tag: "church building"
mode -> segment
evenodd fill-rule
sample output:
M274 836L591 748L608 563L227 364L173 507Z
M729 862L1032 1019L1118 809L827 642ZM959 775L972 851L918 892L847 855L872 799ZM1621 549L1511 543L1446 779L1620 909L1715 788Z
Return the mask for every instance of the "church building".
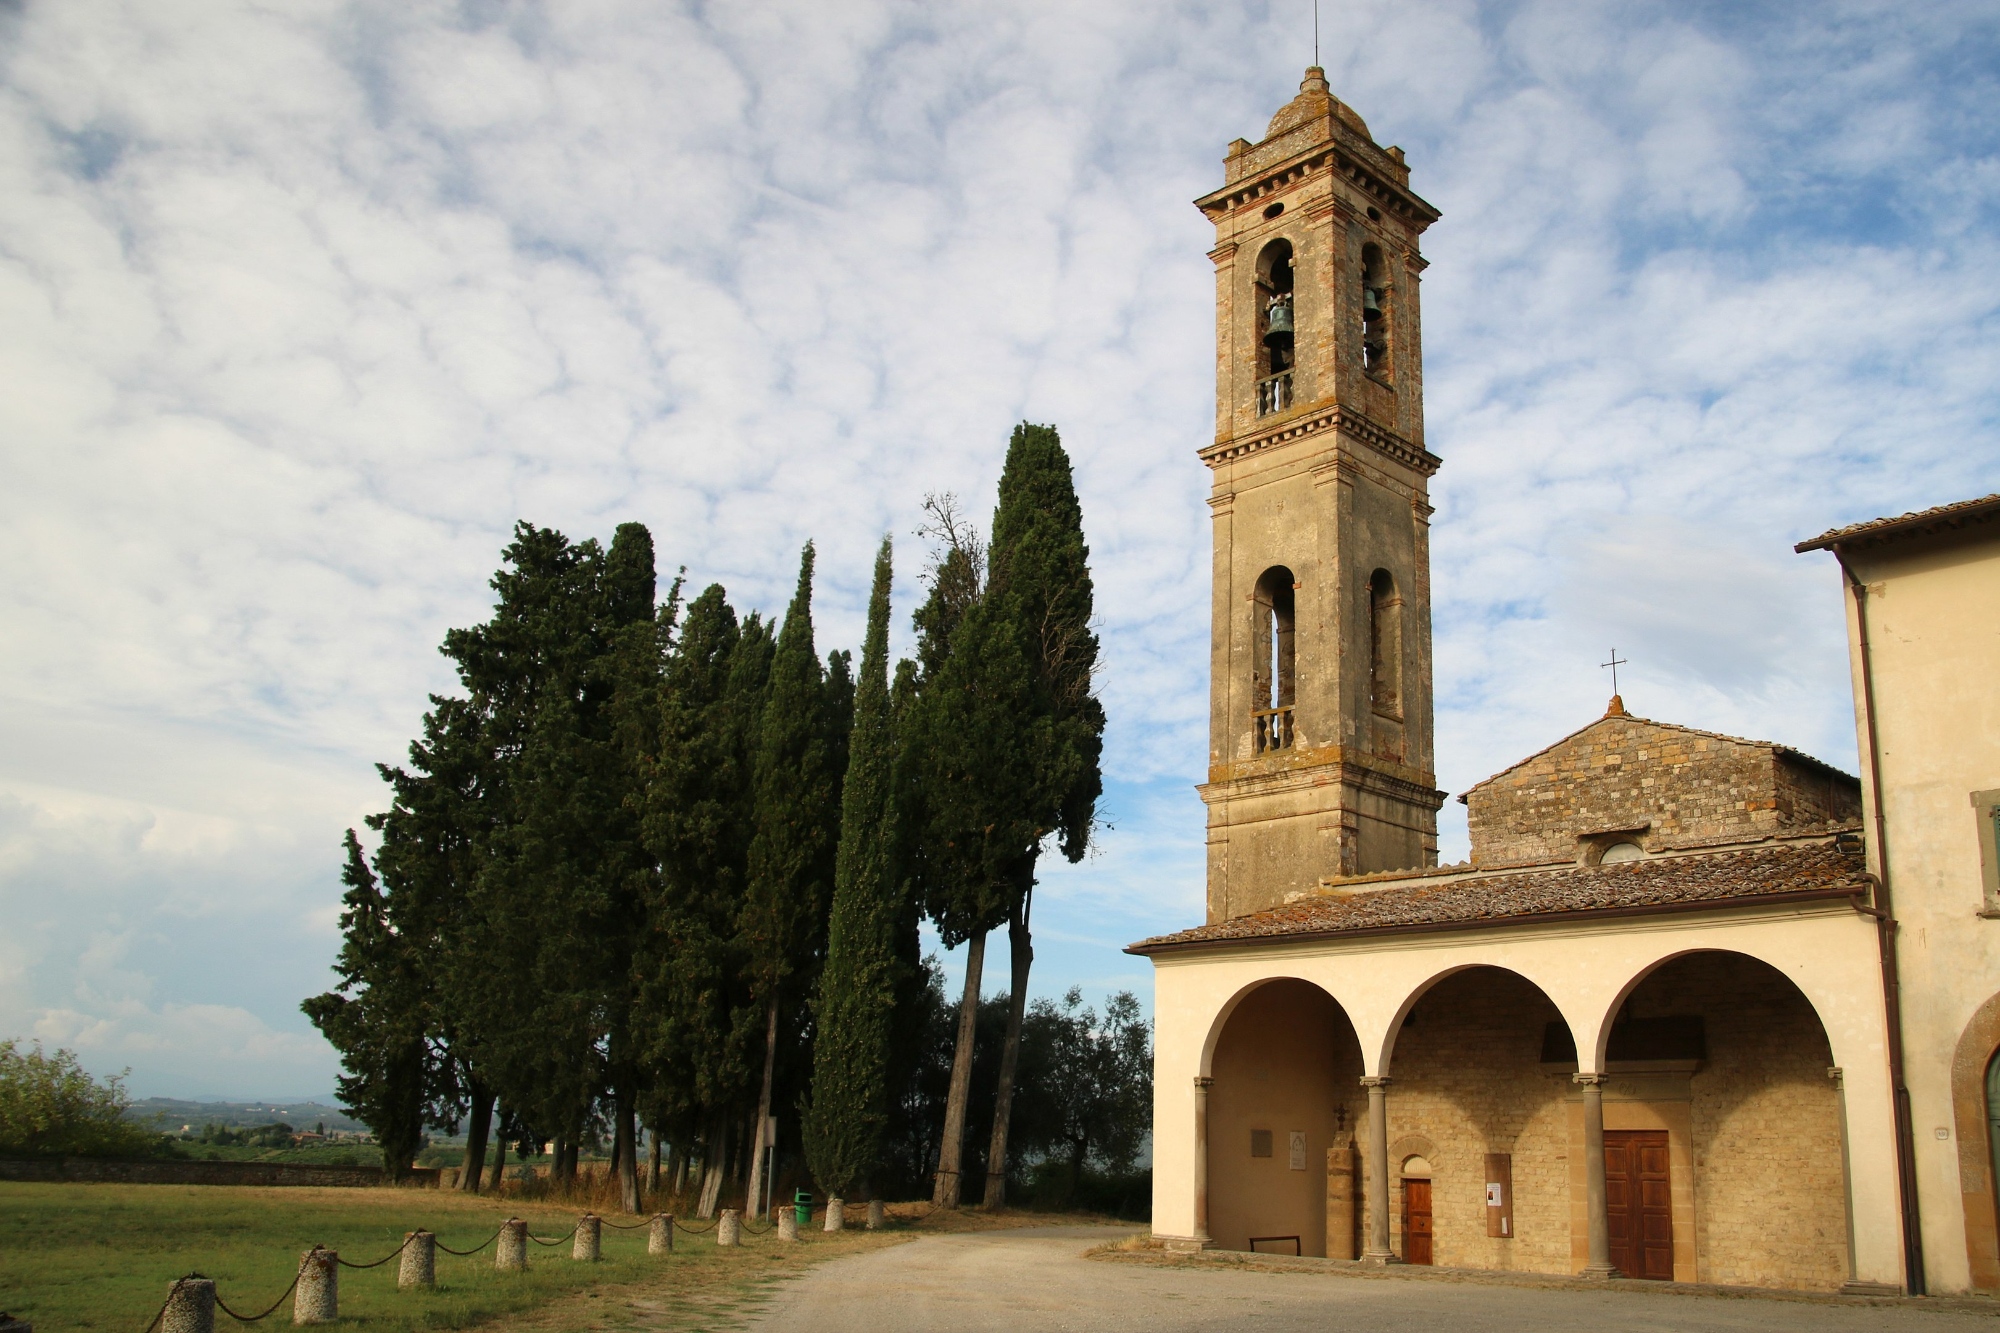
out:
M1439 867L1433 747L1427 485L1442 462L1424 446L1419 237L1440 215L1412 191L1402 150L1380 146L1314 67L1260 142L1229 145L1222 188L1196 202L1217 228L1217 417L1214 443L1200 452L1212 475L1213 577L1206 923L1130 947L1155 963L1154 1232L1166 1244L1467 1268L1875 1293L2000 1287L2000 1154L2000 947L2000 723L1991 686L2000 650L2000 497L1830 533L1799 548L1834 551L1846 578L1864 773L1853 777L1794 749L1631 716L1615 693L1603 717L1466 791L1471 861Z

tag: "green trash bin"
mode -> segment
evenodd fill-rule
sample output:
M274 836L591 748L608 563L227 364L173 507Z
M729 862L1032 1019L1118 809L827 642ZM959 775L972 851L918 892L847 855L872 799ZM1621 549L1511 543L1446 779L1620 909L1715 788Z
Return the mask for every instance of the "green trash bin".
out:
M809 1227L811 1219L811 1206L814 1198L810 1192L801 1190L794 1193L795 1217L798 1225L803 1228Z

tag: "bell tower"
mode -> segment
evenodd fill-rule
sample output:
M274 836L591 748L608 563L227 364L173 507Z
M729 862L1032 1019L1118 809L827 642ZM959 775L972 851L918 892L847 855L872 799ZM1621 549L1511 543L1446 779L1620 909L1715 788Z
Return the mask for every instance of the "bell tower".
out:
M1433 737L1427 482L1441 462L1424 448L1418 237L1440 214L1412 192L1402 150L1377 146L1359 115L1330 94L1322 69L1314 66L1258 144L1236 139L1225 157L1226 185L1195 202L1216 226L1217 412L1214 443L1199 455L1212 472L1213 563L1210 775L1200 791L1208 811L1208 921L1269 908L1329 877L1435 865L1437 856Z

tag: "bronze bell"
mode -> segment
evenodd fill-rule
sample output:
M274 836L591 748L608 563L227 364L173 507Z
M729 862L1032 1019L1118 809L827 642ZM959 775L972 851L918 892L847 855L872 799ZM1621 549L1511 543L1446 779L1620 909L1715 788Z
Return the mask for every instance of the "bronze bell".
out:
M1363 313L1365 319L1372 320L1382 315L1382 308L1380 303L1381 291L1377 288L1370 286L1364 288Z
M1288 299L1273 300L1269 308L1266 333L1263 341L1269 346L1293 337L1294 330L1292 305Z

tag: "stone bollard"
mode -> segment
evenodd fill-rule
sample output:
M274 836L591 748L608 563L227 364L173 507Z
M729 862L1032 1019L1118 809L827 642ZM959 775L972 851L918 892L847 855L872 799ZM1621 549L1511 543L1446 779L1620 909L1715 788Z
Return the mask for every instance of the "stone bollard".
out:
M188 1277L171 1283L167 1303L160 1322L161 1333L214 1333L216 1302L215 1282L208 1278Z
M435 1288L435 1235L427 1230L418 1230L407 1234L399 1265L398 1290L424 1289L430 1290Z
M648 1253L653 1254L664 1254L673 1252L674 1232L674 1217L669 1213L656 1213L651 1219L648 1238Z
M782 1206L776 1210L776 1219L777 1237L782 1242L796 1242L798 1238L798 1228L795 1209L789 1206Z
M844 1230L844 1201L838 1197L831 1197L828 1201L823 1229L827 1232L838 1232Z
M338 1253L318 1246L302 1254L298 1279L294 1294L294 1325L332 1324L338 1320Z
M594 1214L587 1213L580 1217L575 1233L572 1256L575 1261L598 1262L601 1252L601 1218Z
M884 1202L877 1198L869 1200L867 1205L866 1222L866 1229L872 1231L882 1230L886 1221Z
M741 1245L741 1224L738 1209L722 1209L716 1229L717 1243L718 1247L734 1247Z
M495 1266L498 1271L523 1271L528 1267L527 1244L527 1224L519 1218L510 1218L503 1225L496 1242Z

